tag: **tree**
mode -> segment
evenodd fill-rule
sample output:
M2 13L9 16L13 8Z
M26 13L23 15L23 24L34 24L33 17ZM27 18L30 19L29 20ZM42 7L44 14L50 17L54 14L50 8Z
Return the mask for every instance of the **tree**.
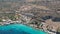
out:
M8 18L14 21L16 20L15 16L9 15Z
M1 18L0 21L1 22L3 22Z
M60 32L60 27L58 27L57 32Z

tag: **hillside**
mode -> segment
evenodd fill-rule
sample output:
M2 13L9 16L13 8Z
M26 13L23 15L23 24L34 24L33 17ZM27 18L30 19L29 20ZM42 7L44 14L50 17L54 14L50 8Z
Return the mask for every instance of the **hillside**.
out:
M43 15L41 16L48 15L56 17L60 17L60 12L59 14L58 8L60 10L59 6L60 7L59 3L60 5L60 1L58 0L0 0L0 13L3 12L1 13L6 13L7 11L11 13L12 12L10 11L15 12L15 10L17 10L21 11L22 9L20 9L21 7L27 5L25 6L29 6L34 7L29 10L28 8L26 11L22 11L23 12L27 13L26 12L28 13L29 12L33 13L38 16L39 15ZM57 7L57 5L58 5L58 6ZM34 10L34 11L33 12L33 10ZM41 14L41 12L42 12L42 13Z

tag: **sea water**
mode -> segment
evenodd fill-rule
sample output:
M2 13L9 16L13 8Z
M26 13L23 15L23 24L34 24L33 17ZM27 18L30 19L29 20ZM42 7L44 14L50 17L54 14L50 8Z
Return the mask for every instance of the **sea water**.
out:
M37 30L31 27L21 24L9 24L11 25L6 25L0 26L0 34L47 34L47 33L41 30Z

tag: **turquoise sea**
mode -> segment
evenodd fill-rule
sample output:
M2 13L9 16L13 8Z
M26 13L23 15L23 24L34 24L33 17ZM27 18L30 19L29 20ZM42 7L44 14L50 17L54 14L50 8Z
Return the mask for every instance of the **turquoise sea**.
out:
M41 30L37 30L31 27L21 24L9 24L11 25L6 25L0 26L0 34L47 34L47 33Z

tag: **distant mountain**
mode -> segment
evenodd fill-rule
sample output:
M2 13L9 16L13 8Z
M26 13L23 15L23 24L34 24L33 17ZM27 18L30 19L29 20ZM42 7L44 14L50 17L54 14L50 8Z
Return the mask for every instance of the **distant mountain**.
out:
M17 1L23 1L23 0L0 0L0 2L3 2L6 1L6 2L17 2ZM24 0L24 1L26 1Z
M42 12L40 11L46 11L51 12L55 15L53 16L60 15L56 12L58 11L54 9L59 9L60 11L59 7L60 9L60 0L0 0L0 12L3 11L3 12L7 11L11 11L12 9L12 11L22 8L20 7L24 5L24 6L28 5L27 6L29 5L37 9L38 10L33 9L28 11L29 10L25 11L22 12L30 12L31 10L31 13L34 12L32 13L36 12L35 13L39 15L38 13ZM46 9L50 9L51 10L46 10ZM44 15L46 14L41 13ZM52 15L50 12L49 16L51 14ZM34 10L35 10L35 11L34 11Z

